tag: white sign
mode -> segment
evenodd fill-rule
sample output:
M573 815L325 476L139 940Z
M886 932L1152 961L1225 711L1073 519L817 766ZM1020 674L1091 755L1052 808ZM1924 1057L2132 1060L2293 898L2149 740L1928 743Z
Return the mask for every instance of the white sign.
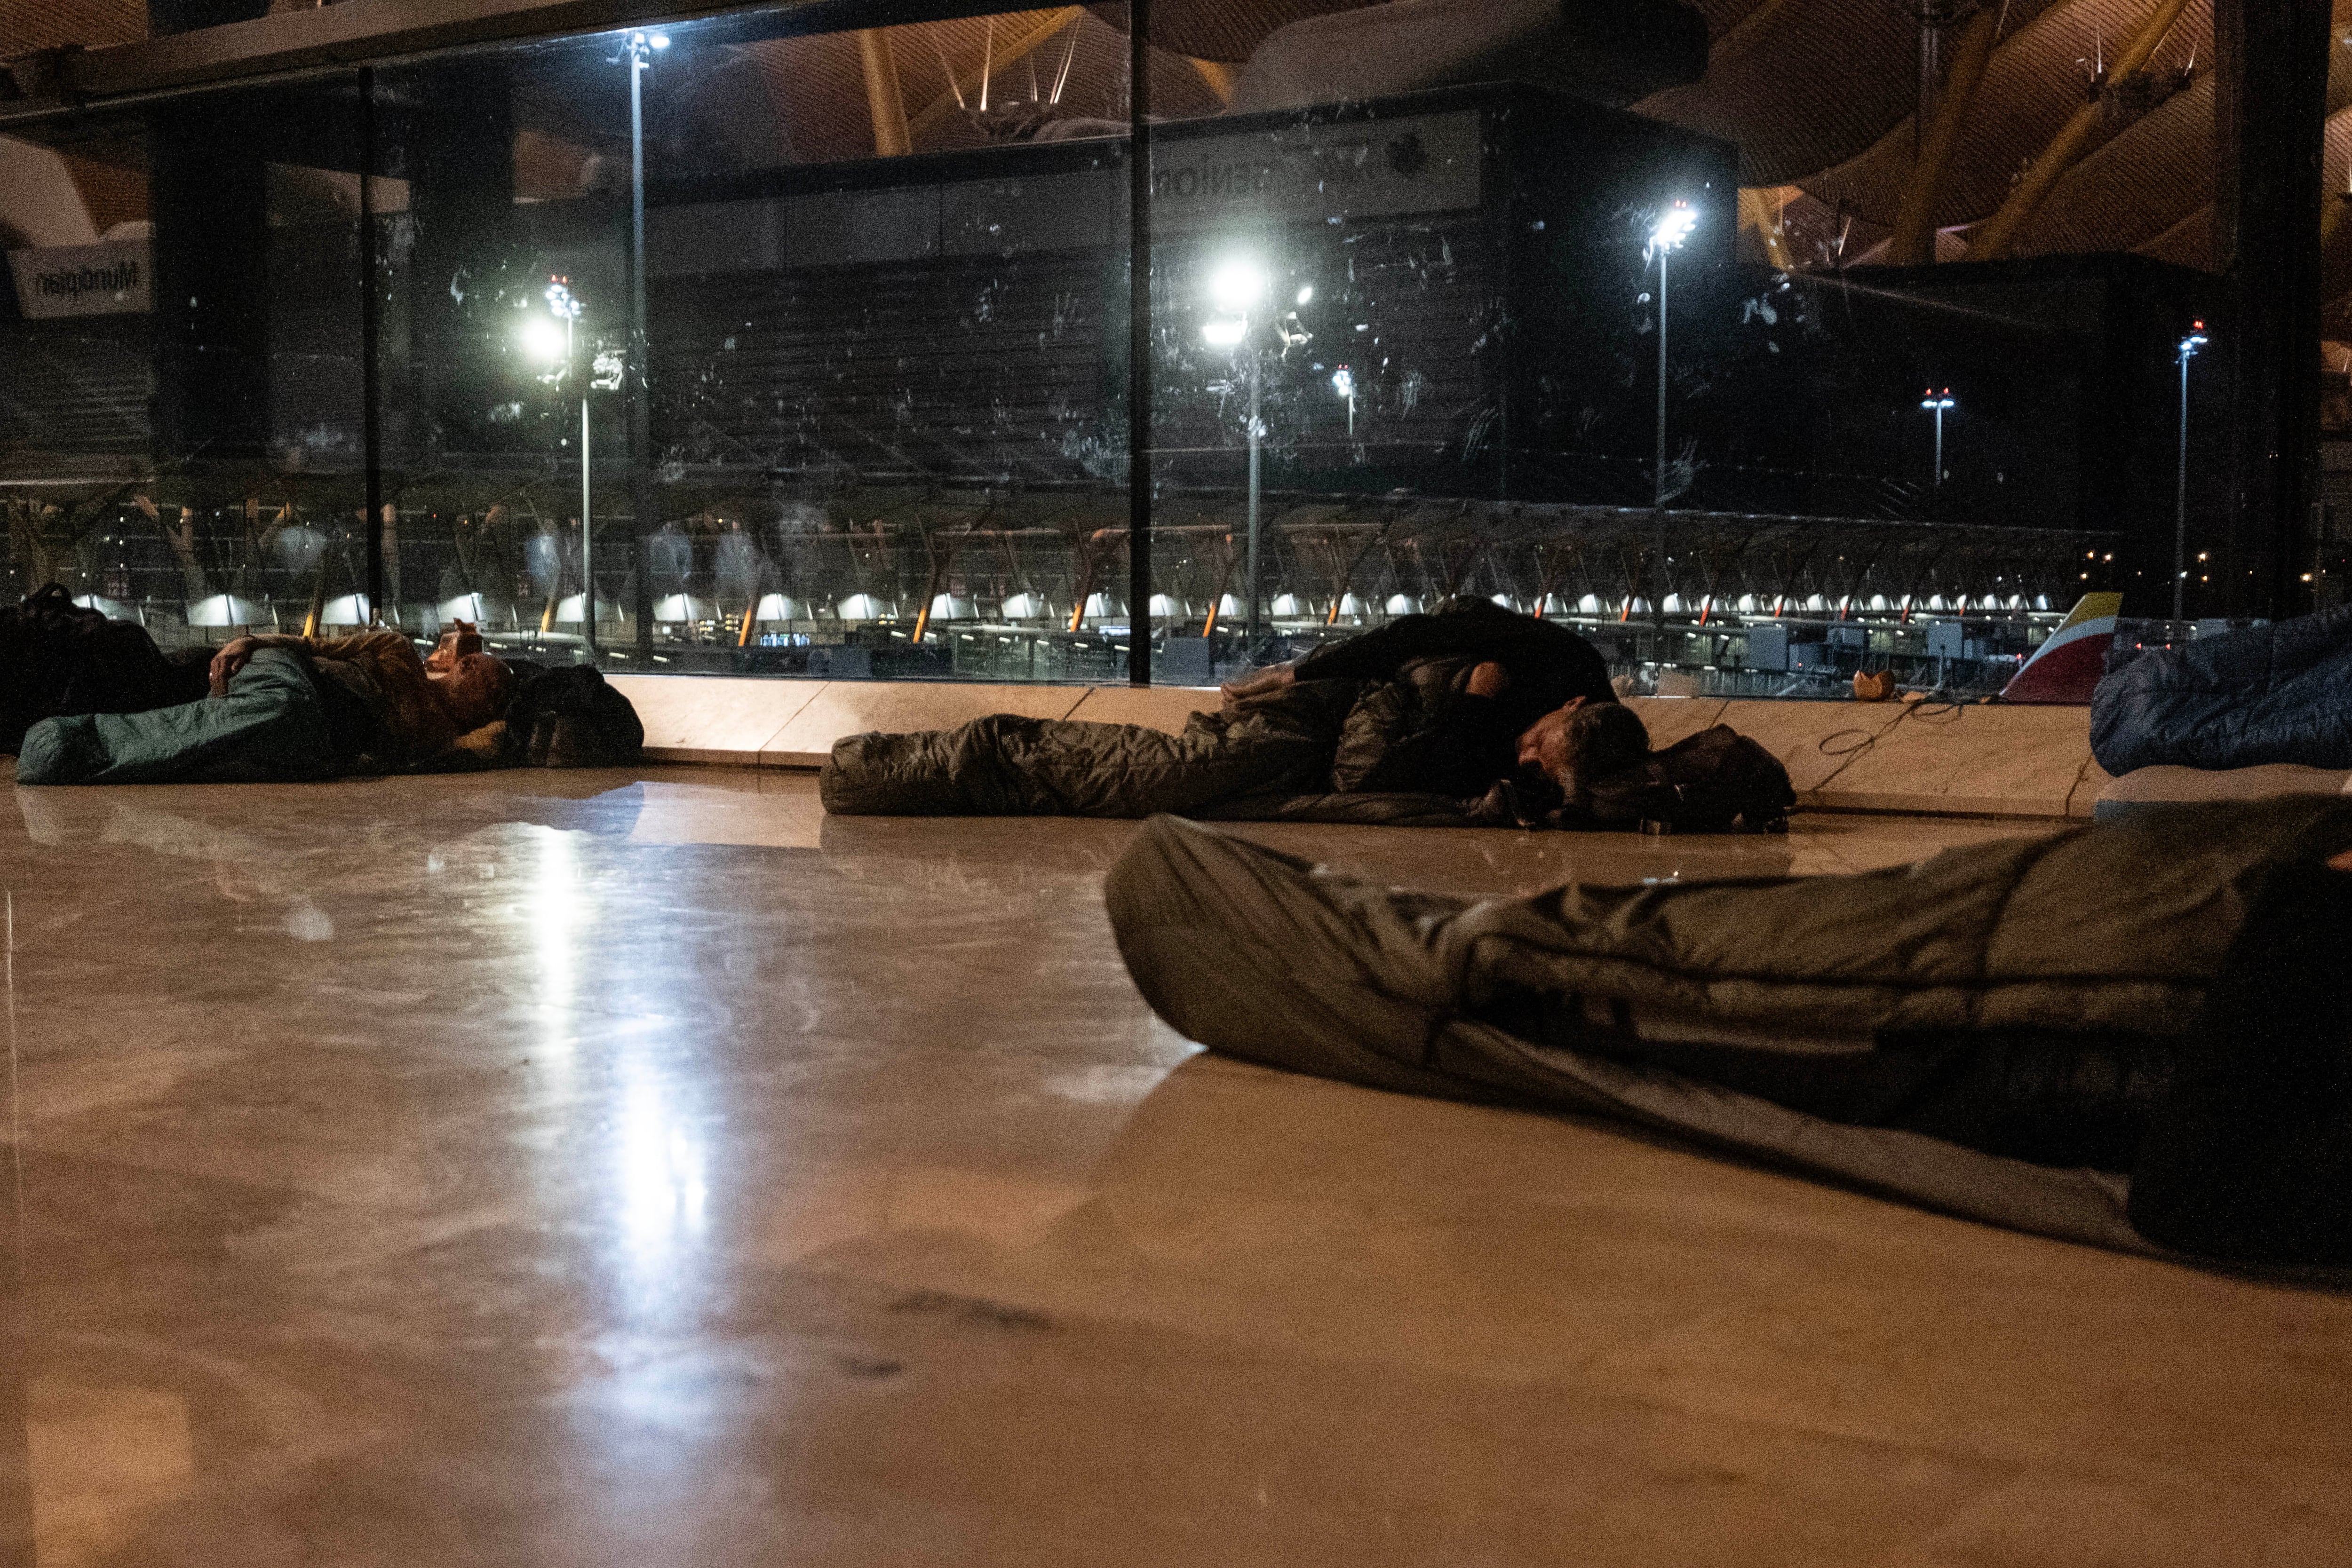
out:
M13 250L8 254L22 314L28 319L43 319L144 312L152 310L152 242L139 238L85 246Z
M1481 199L1479 115L1468 110L1387 120L1358 120L1265 131L1155 138L1151 150L1154 226L1170 233L1227 226L1235 221L1317 222L1475 207Z

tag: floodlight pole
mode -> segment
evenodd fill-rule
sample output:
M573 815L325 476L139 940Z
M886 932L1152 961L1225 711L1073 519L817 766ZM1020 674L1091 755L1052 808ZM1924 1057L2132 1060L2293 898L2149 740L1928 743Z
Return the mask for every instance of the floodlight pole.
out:
M2189 362L2205 340L2201 334L2193 332L2179 341L2178 351L2179 370L2179 404L2176 486L2176 530L2173 582L2172 619L2177 622L2183 617L2186 571L2186 489L2189 436Z
M1667 480L1668 305L1669 257L1674 247L1688 231L1687 222L1676 228L1677 203L1653 231L1653 242L1658 253L1658 352L1655 457L1654 499L1658 580L1654 589L1653 620L1659 628L1664 628L1665 591L1670 579L1666 528Z
M583 619L584 644L593 654L596 647L596 603L593 572L593 493L592 489L590 392L593 376L583 376L581 385L581 556L583 591ZM572 347L573 323L567 321L567 361L578 371Z
M1244 350L1249 361L1248 468L1246 513L1247 590L1249 596L1245 618L1245 658L1255 658L1259 647L1259 605L1261 588L1261 426L1262 358L1256 344L1244 336Z
M627 411L635 550L635 645L640 657L650 662L653 646L653 609L650 549L654 533L655 502L651 459L646 264L642 74L647 66L653 40L644 33L632 33L627 41L631 148L631 199L629 241L629 336L624 392Z
M1656 414L1656 460L1654 475L1654 502L1662 517L1667 500L1667 393L1668 355L1667 334L1668 268L1671 245L1659 242L1658 326L1659 329Z

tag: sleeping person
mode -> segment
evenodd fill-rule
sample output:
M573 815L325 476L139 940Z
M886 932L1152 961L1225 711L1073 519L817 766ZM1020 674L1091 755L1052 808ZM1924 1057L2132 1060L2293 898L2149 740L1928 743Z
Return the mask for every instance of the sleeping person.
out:
M1528 897L1479 900L1407 891L1340 874L1212 828L1160 817L1138 831L1107 878L1106 901L1119 951L1140 994L1172 1029L1212 1050L1264 1064L1391 1091L1611 1117L1989 1222L2128 1250L2168 1250L2239 1263L2352 1269L2352 1004L2342 980L2352 934L2352 801L2290 796L2267 802L2162 807L2121 821L1956 846L1921 862L1854 874L1565 885Z
M1221 712L1194 714L1179 735L1140 726L992 715L945 731L848 736L836 743L819 779L824 807L835 814L1143 816L1160 811L1227 819L1276 816L1416 823L1473 821L1482 803L1490 818L1502 821L1570 798L1582 783L1624 769L1649 755L1642 721L1618 702L1601 653L1574 631L1467 598L1316 650L1294 664L1276 666L1225 688Z
M404 632L382 628L332 640L273 634L240 637L220 648L209 668L211 694L197 701L138 713L55 716L30 726L19 748L16 782L25 785L107 783L300 780L403 770L449 754L464 737L500 721L516 689L512 670L483 649L475 629L461 622L425 658Z

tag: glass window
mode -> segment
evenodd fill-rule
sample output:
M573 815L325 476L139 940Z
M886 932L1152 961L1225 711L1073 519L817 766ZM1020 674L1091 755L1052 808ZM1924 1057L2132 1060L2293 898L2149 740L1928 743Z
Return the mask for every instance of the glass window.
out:
M142 622L165 648L220 641L239 630L299 631L363 625L369 617L356 80L346 75L330 81L166 99L138 114L83 118L0 140L12 193L7 211L11 297L0 328L0 494L8 508L10 575L20 594L54 580L108 613Z
M1123 680L1139 637L1160 681L1199 685L1466 594L1576 625L1636 692L1835 695L1864 667L1961 696L1994 691L2084 590L2132 589L2138 610L2168 611L2139 534L2174 509L2178 323L2202 311L2197 275L2134 257L2052 257L1987 267L1873 267L1873 235L1795 188L1741 191L1734 148L1643 114L1524 81L1444 86L1443 68L1356 47L1346 29L1179 18L1149 52L1149 464L1130 476L1129 42L1118 10L1065 7L810 33L791 14L751 9L673 26L501 45L25 125L1 141L13 294L0 325L0 468L17 589L54 579L175 641L385 621L424 638L465 619L507 652L671 673L1076 681ZM1149 486L1149 589L1134 593L1130 483ZM2182 586L2190 618L2221 594L2202 569ZM2188 505L2199 525L2215 504L2198 464Z

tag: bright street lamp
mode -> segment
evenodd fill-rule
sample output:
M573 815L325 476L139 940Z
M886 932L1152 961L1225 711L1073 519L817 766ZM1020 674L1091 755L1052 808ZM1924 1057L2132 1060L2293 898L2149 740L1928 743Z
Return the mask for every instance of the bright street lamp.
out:
M1212 301L1222 310L1244 314L1265 298L1269 287L1269 279L1264 269L1252 260L1236 258L1223 263L1212 276L1209 286Z
M1246 605L1244 620L1245 657L1257 647L1261 577L1260 552L1260 472L1262 378L1261 356L1254 343L1244 347L1249 373L1248 467L1246 525ZM1266 297L1271 282L1265 269L1252 259L1234 258L1220 265L1208 280L1211 303L1228 315L1210 320L1202 326L1202 339L1212 346L1228 349L1245 346L1250 329L1248 312Z
M1943 424L1945 413L1956 405L1948 386L1939 392L1931 388L1924 393L1920 407L1933 412L1935 427L1933 487L1939 491L1944 476L1943 452Z
M568 360L569 350L566 332L562 323L545 317L532 316L525 322L521 334L526 350L535 358L561 367Z
M1685 200L1677 199L1661 214L1653 230L1649 243L1658 264L1658 358L1656 407L1656 443L1654 498L1655 516L1657 561L1661 590L1653 596L1663 625L1664 587L1669 577L1665 522L1667 494L1668 291L1668 257L1685 242L1697 223L1697 212Z
M2172 620L2179 621L2183 615L2185 582L2186 479L2189 432L2189 371L2190 359L2208 342L2203 320L2192 321L2192 331L2179 340L2177 349L2180 377L2179 442L2176 488L2176 531L2175 567Z

